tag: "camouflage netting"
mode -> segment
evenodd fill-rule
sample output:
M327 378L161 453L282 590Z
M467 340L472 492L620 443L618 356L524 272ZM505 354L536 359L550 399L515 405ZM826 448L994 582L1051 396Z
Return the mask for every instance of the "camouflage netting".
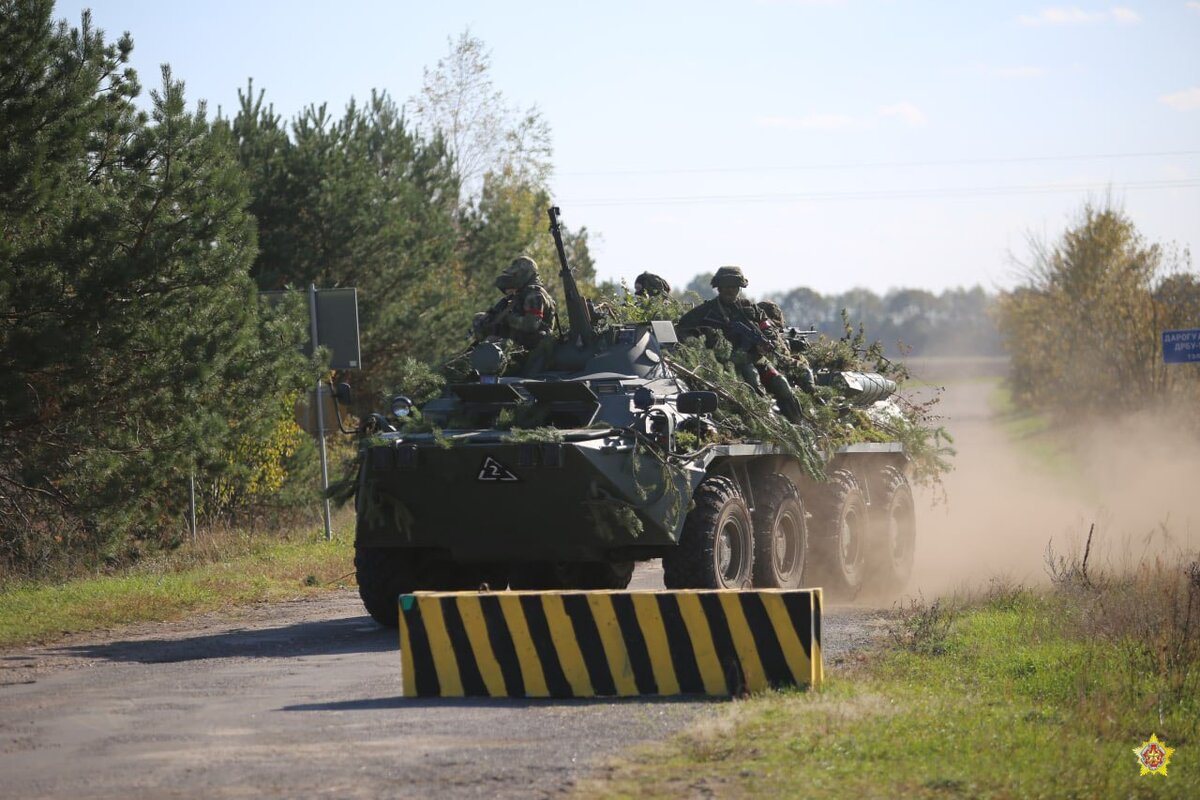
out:
M815 390L824 403L815 402L813 396L796 388L798 381L791 375L785 358L771 357L772 363L789 377L806 422L795 426L772 411L773 402L769 395L760 394L740 377L738 368L744 368L748 357L720 337L711 350L698 339L682 341L668 360L680 372L693 389L712 389L722 397L716 416L719 441L767 440L797 457L808 475L821 480L826 455L841 446L861 442L901 441L912 460L912 480L919 485L936 485L950 467L948 459L953 453L951 436L935 422L936 397L918 404L897 393L890 401L867 408L853 406L832 387L820 386ZM816 374L848 371L877 373L901 385L909 377L905 367L884 357L880 343L867 343L862 324L855 331L843 310L844 336L835 340L822 335L812 342L805 356ZM686 305L670 297L647 298L631 296L603 304L615 323L645 322L657 319L678 319L686 310ZM680 433L681 446L702 444L690 434Z
M794 425L772 411L773 401L769 396L760 394L740 377L737 370L743 360L743 354L735 352L729 342L722 337L712 349L706 348L702 339L686 339L668 357L668 362L693 389L716 391L720 398L714 419L718 429L718 441L725 442L743 441L749 439L770 442L798 458L807 473L817 480L824 478L822 451L827 448L820 435L820 427L815 425ZM798 393L806 418L812 416L815 405L809 397Z

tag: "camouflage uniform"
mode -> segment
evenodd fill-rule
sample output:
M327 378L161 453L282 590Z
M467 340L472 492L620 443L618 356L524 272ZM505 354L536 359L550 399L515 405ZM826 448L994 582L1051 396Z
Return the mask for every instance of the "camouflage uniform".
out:
M804 353L808 346L807 339L802 336L788 337L781 307L772 301L760 301L757 305L771 325L762 332L774 343L774 353L778 358L781 371L799 386L802 390L811 395L815 394L815 378L809 362Z
M636 277L634 285L635 295L641 297L648 297L669 296L671 288L668 282L660 276L648 272L644 272Z
M518 258L496 278L496 287L507 294L488 311L475 314L473 330L477 342L490 337L506 338L531 351L539 346L551 330L555 314L555 304L549 293L540 282L536 263L530 258L523 256Z
M714 276L710 284L718 290L718 297L703 303L685 314L675 326L680 337L703 336L710 347L715 343L715 335L719 330L733 345L735 350L746 354L750 360L739 368L742 378L757 389L760 384L775 398L783 414L795 424L802 419L802 412L786 377L771 364L761 346L751 340L753 333L745 331L747 327L766 336L771 324L761 308L749 301L738 297L741 288L749 285L739 266L722 266Z

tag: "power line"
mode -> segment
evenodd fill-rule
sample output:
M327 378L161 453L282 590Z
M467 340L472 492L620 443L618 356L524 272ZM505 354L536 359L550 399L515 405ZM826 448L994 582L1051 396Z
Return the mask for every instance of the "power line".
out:
M583 199L563 198L563 204L573 207L660 205L695 205L714 204L893 199L914 199L948 197L962 198L1011 195L1113 190L1118 191L1141 190L1184 189L1200 187L1200 179L1137 181L1116 185L1111 183L1023 185L980 187L950 187L931 189L911 189L827 192L707 195L648 198L603 198Z
M1028 163L1126 159L1200 155L1200 150L1178 150L1097 154L953 159L954 160L853 162L825 164L687 168L629 169L559 172L558 176L569 177L704 174L803 171L854 169L992 165Z

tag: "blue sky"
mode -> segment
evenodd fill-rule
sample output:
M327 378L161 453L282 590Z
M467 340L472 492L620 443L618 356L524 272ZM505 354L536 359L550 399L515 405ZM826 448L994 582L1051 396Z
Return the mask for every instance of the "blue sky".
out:
M678 285L721 264L742 264L755 295L805 285L827 294L861 285L879 292L898 286L1011 288L1030 235L1056 238L1087 202L1115 198L1150 240L1196 250L1200 242L1200 0L1101 3L761 0L754 2L382 2L99 0L89 3L59 2L55 13L75 23L85 6L112 38L127 29L134 37L133 61L147 89L158 85L158 65L169 62L191 100L230 110L249 77L287 119L308 104L327 102L334 111L377 87L402 102L420 90L423 69L448 52L450 39L468 29L490 47L495 84L515 106L537 105L554 132L554 195L568 225L589 227L601 277L628 278L648 268Z

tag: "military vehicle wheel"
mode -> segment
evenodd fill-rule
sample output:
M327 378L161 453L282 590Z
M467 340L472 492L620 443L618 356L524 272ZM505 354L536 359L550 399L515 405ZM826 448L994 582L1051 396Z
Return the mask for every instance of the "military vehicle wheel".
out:
M793 482L782 474L776 473L755 484L756 507L753 515L754 533L753 584L756 588L774 588L795 589L801 586L807 553L808 539L805 515L798 490Z
M395 548L355 546L355 565L360 597L370 616L383 626L395 628L399 625L398 595L417 589L420 583L425 561L419 552Z
M839 469L832 472L814 508L814 523L811 541L818 581L824 584L832 596L850 600L861 590L867 569L867 553L870 528L866 505L862 491L852 473L847 470Z
M907 583L911 575L915 550L915 538L916 532L915 509L911 487L903 472L889 465L881 471L876 495L879 499L873 521L875 537L870 560L872 585L877 585L882 592L893 593L901 591Z
M751 585L754 549L752 521L744 499L733 481L723 476L710 476L700 484L693 496L694 506L685 521L678 545L663 556L664 583L669 588L747 588Z

